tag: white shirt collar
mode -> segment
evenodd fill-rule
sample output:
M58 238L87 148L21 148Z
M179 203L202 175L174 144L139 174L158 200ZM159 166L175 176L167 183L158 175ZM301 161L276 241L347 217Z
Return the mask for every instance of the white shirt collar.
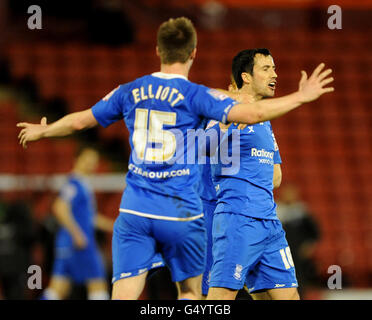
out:
M181 78L188 81L188 79L184 76L179 74L175 74L159 72L156 72L151 74L152 76L164 79L168 79Z

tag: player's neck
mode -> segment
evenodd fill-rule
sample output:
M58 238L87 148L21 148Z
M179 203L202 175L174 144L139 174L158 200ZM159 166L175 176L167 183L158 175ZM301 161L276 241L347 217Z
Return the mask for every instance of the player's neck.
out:
M172 74L176 74L181 75L187 78L188 78L188 76L190 68L188 64L178 63L167 65L169 64L161 64L160 72L165 73Z
M252 91L250 87L246 86L244 86L240 89L239 90L240 92L246 94L250 96L255 100L253 101L258 101L262 99L263 97L261 95L257 95L256 93Z

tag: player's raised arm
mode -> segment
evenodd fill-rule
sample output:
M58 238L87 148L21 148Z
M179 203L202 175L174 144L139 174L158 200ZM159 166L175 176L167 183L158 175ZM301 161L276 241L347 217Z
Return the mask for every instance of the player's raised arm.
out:
M243 95L239 95L239 93L224 91L224 93L242 103L235 105L230 111L227 118L228 122L236 122L252 124L274 119L281 116L305 103L313 101L317 99L323 94L334 91L334 87L325 87L334 80L330 75L332 71L331 69L323 70L325 66L322 62L314 71L308 79L306 72L302 71L302 76L299 84L299 88L297 92L279 98L267 99L262 100L252 103L246 103Z
M35 124L24 122L17 124L17 127L23 128L20 132L18 136L19 142L25 149L28 142L40 140L40 139L50 137L59 137L66 136L78 131L86 129L91 128L97 125L98 123L93 114L91 108L83 111L79 112L72 113L65 116L53 123L48 125L45 117L43 117L40 124Z

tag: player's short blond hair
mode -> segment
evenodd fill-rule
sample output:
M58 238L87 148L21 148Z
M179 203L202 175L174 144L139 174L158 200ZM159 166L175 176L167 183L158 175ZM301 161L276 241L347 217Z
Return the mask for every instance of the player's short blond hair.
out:
M196 48L197 38L196 31L190 19L183 17L174 19L172 18L160 25L157 35L157 42L158 50L162 64L185 63L189 58L192 52Z

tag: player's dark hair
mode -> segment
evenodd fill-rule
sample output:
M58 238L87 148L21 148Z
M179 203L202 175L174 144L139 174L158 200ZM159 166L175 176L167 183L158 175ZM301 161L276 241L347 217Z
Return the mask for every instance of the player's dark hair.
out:
M242 88L243 80L241 76L242 72L246 72L253 75L254 61L256 54L261 54L265 56L271 55L270 51L265 48L258 48L254 49L249 49L240 51L233 59L232 64L232 74L238 89Z
M177 62L184 63L188 60L192 52L196 47L197 38L195 29L192 23L188 18L180 17L181 18L171 19L161 24L158 30L157 37L157 44L160 57L162 64L172 64Z

